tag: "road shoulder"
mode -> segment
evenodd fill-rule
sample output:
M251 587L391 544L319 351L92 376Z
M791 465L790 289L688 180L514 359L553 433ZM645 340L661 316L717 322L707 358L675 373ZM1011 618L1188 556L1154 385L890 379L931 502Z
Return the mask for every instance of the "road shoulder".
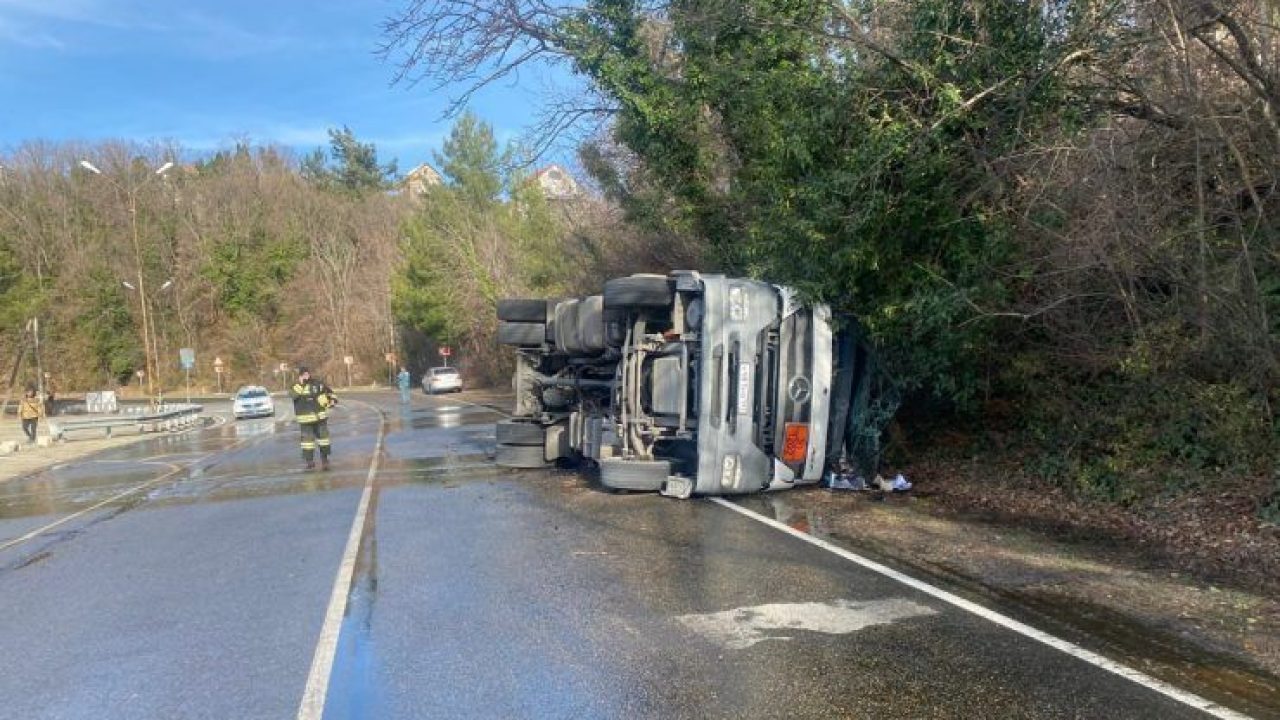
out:
M163 432L143 432L132 430L116 430L110 437L94 436L85 436L53 442L43 447L27 443L15 420L13 427L0 428L0 443L11 441L18 443L18 451L0 456L0 484L34 475L56 466L85 459L96 454L167 434ZM213 413L206 416L216 422L226 421L225 414ZM45 435L46 430L43 420L40 427L41 436ZM197 425L195 430L207 425Z

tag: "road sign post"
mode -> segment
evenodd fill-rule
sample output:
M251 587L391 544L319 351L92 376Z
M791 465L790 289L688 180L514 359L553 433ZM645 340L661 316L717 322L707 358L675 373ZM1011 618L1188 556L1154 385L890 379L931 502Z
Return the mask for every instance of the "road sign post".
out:
M191 401L190 382L190 374L195 364L195 351L191 348L181 348L179 351L180 359L180 363L184 371L185 376L186 394L186 401L189 405Z
M354 356L347 355L342 359L346 367L347 379L347 387L348 389L352 387L352 367L354 363Z
M224 364L220 357L215 357L213 364L216 376L217 384L217 391L220 395L223 391L222 383L223 373L225 369Z
M451 348L448 346L443 346L438 349L439 354L442 358L445 367L449 367L449 359L451 355Z

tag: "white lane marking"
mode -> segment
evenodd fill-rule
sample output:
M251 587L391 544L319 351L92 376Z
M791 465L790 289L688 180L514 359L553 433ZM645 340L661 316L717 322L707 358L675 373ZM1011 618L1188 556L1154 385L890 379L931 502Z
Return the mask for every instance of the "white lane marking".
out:
M118 493L102 501L59 519L12 540L0 545L0 552L41 536L53 529L57 528L100 508L156 485L164 482L185 470L191 469L221 452L230 452L248 442L259 442L263 438L243 438L227 446L200 456L184 465L152 459L136 461L138 465L168 465L170 469L166 474ZM51 470L77 465L79 460L56 465ZM107 460L95 460L89 459L85 462L110 462ZM131 460L120 460L117 462L131 462Z
M31 531L22 536L0 544L0 552L33 539L49 531L112 503L165 481L215 455L233 450L246 443L248 439L236 441L227 447L202 455L183 465L160 461L145 461L137 464L169 466L171 470L163 475L130 488L114 495L100 502L64 517L58 520ZM73 464L68 462L63 467Z
M798 530L719 497L711 497L711 501L841 557L872 571L902 583L912 588L1095 666L1213 716L1229 720L1250 720L1247 716L1109 659L1103 656L960 597L821 539Z
M95 504L31 531L24 535L6 542L0 545L0 552L33 539L47 532L105 506L162 482L182 472L185 468L163 462L171 468L170 471L156 478L123 491Z
M379 426L376 445L365 483L330 597L328 608L314 654L307 682L297 715L298 720L318 720L322 717L343 617L345 613L359 548L384 442L386 421L381 412L370 406L379 415ZM350 401L363 405L368 405L358 401Z
M790 631L803 630L832 635L849 634L870 626L891 624L900 620L939 614L935 609L903 598L890 598L870 601L837 600L832 602L776 603L745 607L718 612L677 616L677 620L693 632L733 650L746 649L760 642L771 640L791 640Z

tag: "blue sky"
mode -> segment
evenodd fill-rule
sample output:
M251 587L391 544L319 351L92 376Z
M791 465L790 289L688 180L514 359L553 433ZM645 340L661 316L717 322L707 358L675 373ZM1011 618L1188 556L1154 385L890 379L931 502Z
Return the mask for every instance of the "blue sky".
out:
M375 142L383 159L397 158L402 171L431 158L451 124L440 116L461 88L437 92L426 86L390 85L395 68L373 55L380 38L379 23L405 0L0 0L0 150L27 140L176 140L195 152L211 151L247 137L256 143L277 142L304 152L327 143L326 128L349 125L362 140ZM492 125L500 139L513 139L531 123L540 96L553 84L567 81L552 71L541 71L487 89L472 100L471 109Z

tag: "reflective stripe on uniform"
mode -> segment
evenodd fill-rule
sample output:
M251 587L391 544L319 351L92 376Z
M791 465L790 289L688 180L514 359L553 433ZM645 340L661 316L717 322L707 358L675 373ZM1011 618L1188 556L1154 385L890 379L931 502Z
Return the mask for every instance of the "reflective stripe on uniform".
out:
M300 443L303 450L314 450L318 445L314 442L308 441L304 441Z
M301 424L310 424L315 423L324 417L317 417L317 413L307 413L296 416L296 420Z
M329 438L325 437L326 438L321 438L317 440L318 446L323 447L330 447L331 443Z

